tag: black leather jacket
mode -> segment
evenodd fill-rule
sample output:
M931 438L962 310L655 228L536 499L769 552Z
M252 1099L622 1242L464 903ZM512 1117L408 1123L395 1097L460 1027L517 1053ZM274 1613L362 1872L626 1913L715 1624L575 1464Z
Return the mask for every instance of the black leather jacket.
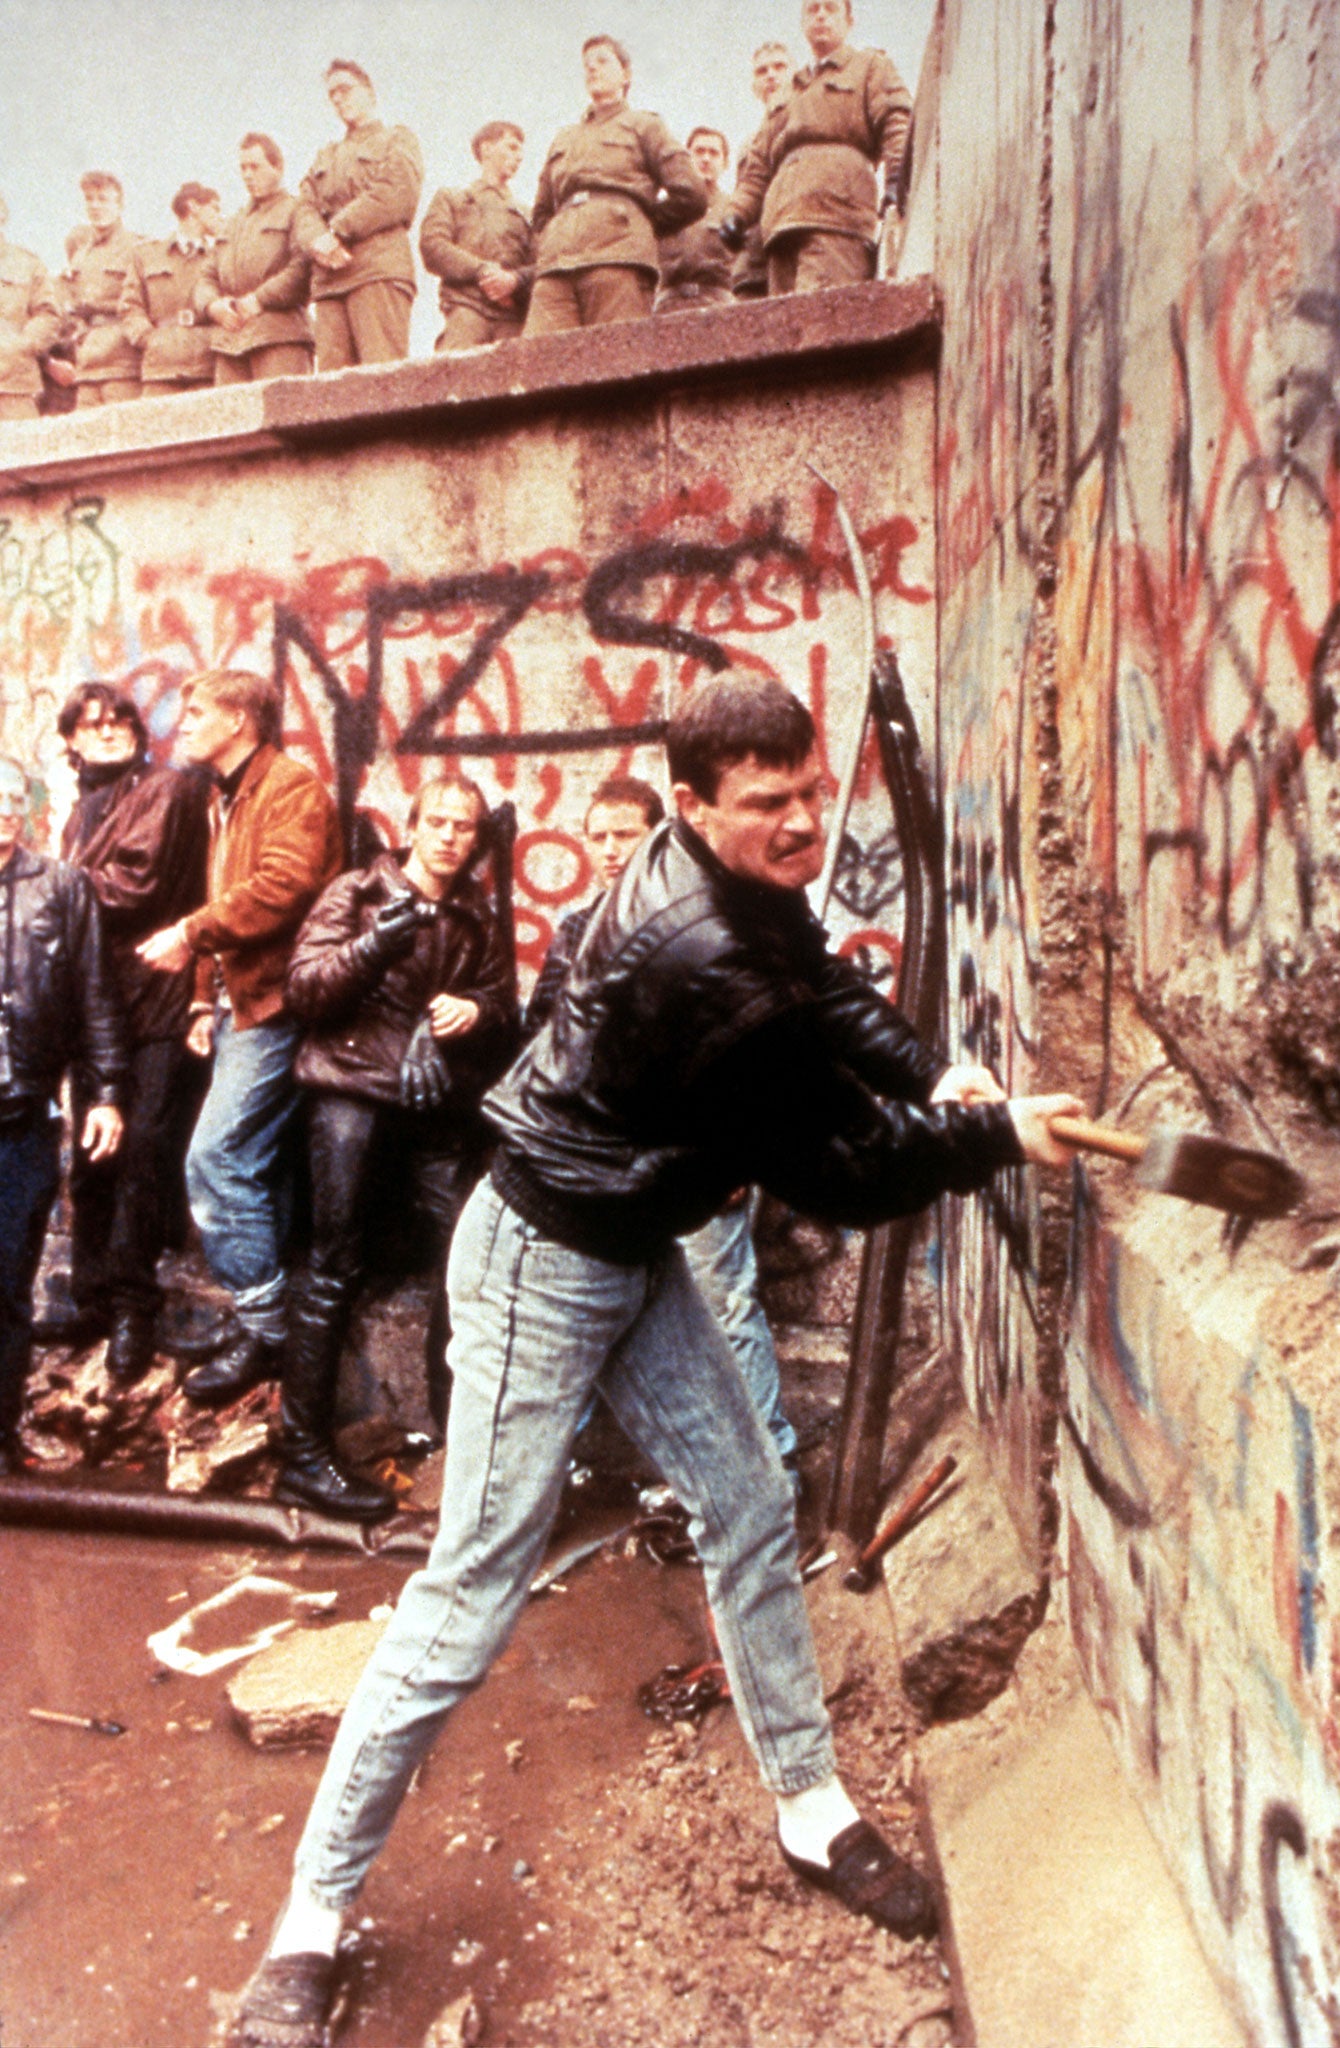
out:
M651 833L594 916L546 1025L483 1104L502 1141L491 1171L501 1193L525 1218L563 1244L615 1263L640 1263L714 1214L732 1190L755 1182L809 1215L859 1227L924 1207L945 1191L970 1192L1023 1156L1005 1107L924 1107L944 1064L855 969L832 953L802 894L753 883L730 873L680 820Z
M106 959L97 900L88 878L80 870L18 846L0 872L0 990L7 998L10 1077L0 1086L0 1112L44 1101L56 1095L64 1072L72 1063L79 1066L91 1103L115 1103L127 1065L123 1018Z

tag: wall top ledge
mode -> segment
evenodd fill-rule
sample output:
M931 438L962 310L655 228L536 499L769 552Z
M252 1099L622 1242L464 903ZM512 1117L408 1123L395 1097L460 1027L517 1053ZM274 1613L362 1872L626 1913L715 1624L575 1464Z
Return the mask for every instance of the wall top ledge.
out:
M279 452L290 446L411 434L417 426L436 432L453 421L525 410L557 410L615 389L647 391L793 367L798 361L878 357L935 345L939 334L940 298L930 277L916 277L621 323L463 353L326 375L203 391L0 426L0 497L51 484L73 484L123 473Z

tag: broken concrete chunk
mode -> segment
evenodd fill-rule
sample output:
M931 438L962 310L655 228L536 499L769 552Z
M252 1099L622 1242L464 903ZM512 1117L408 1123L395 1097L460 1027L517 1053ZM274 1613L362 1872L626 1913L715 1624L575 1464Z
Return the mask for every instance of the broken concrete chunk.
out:
M1007 1685L1023 1645L1044 1615L1047 1584L1026 1560L1012 1522L998 1492L974 1425L962 1416L932 1439L899 1487L903 1493L942 1456L951 1452L958 1461L954 1481L937 1496L925 1515L885 1557L883 1567L903 1659L902 1678L908 1700L924 1725L976 1714Z
M384 1631L381 1623L361 1620L293 1634L252 1658L227 1686L228 1700L247 1738L257 1747L329 1744L367 1659Z
M193 1405L178 1389L159 1408L152 1420L167 1449L167 1490L173 1493L197 1495L224 1479L240 1480L266 1453L278 1402L277 1388L267 1383L254 1388L222 1412L203 1410Z

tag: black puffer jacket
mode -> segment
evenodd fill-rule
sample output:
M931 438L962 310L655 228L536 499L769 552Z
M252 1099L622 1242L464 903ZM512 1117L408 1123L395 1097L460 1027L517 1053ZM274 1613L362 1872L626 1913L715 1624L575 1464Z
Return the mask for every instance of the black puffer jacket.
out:
M433 997L444 992L475 1000L481 1013L472 1031L440 1043L452 1079L452 1108L472 1112L485 1089L504 1069L516 1046L516 1005L511 970L492 909L477 882L464 874L416 931L411 949L372 969L357 961L353 944L392 897L412 893L399 856L387 852L365 869L340 875L323 892L300 931L286 975L286 1008L309 1028L295 1060L295 1077L306 1086L386 1102L398 1101L400 1063L411 1036Z
M502 1140L492 1171L496 1186L523 1216L560 1242L616 1263L639 1263L715 1213L732 1189L757 1182L804 1213L863 1226L924 1207L944 1191L970 1192L1023 1156L1005 1107L924 1107L944 1064L849 964L832 955L803 895L732 876L681 821L654 830L596 911L546 1025L483 1105Z
M11 1080L0 1091L0 1109L54 1098L67 1069L77 1064L93 1104L115 1103L127 1068L124 1021L107 962L97 899L88 878L79 870L19 846L0 872L0 990L8 995Z

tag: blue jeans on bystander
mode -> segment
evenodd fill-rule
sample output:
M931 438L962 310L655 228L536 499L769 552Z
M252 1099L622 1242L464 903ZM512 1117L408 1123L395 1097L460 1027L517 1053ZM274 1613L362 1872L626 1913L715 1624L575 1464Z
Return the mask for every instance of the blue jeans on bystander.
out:
M232 1291L239 1323L251 1334L275 1345L284 1340L285 1252L289 1204L289 1179L283 1145L300 1100L291 1070L300 1027L284 1017L239 1031L226 1011L216 1017L212 1079L187 1153L186 1172L190 1207L212 1274Z

